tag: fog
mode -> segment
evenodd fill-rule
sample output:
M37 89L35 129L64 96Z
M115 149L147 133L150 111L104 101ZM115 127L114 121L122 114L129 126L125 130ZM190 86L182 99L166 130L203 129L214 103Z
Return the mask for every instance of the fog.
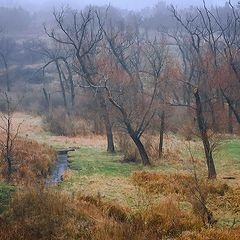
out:
M20 6L30 11L43 10L50 7L58 6L67 4L73 7L83 8L85 6L90 4L95 5L106 5L110 4L111 5L122 9L135 10L140 10L147 7L151 7L158 3L158 0L147 0L149 1L141 0L98 0L54 0L37 0L39 1L31 0L0 0L0 6L9 7L18 7ZM172 4L181 8L200 5L202 4L202 0L185 0L181 1L177 0L165 0L166 4ZM207 0L207 5L224 5L227 0ZM233 3L237 2L237 0L234 0Z

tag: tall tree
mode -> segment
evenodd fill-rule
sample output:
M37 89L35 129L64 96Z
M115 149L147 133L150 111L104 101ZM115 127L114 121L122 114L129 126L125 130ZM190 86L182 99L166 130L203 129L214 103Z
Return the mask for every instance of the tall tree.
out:
M53 13L54 19L56 24L55 28L49 31L45 26L45 31L49 38L59 44L67 46L71 49L74 59L73 67L74 71L78 74L79 78L79 86L85 86L86 82L91 89L95 90L99 89L97 84L102 80L102 76L98 68L97 62L99 54L99 44L102 39L102 31L98 25L96 18L96 15L93 9L91 7L84 11L72 11L68 9L62 9L61 11ZM100 105L102 108L106 130L108 147L107 145L108 152L114 152L114 146L113 139L112 128L107 107L105 107L103 93L100 93L99 97Z
M188 73L191 74L192 82L190 83L184 80L181 81L189 86L195 101L195 109L196 117L198 124L198 128L200 132L201 139L204 147L206 161L208 169L208 178L212 179L216 178L216 173L215 166L212 154L212 150L209 139L208 132L208 123L203 111L207 109L211 101L209 101L209 95L210 91L207 72L205 70L204 57L207 53L204 45L204 41L203 34L204 28L202 27L200 19L201 15L195 15L189 14L185 19L181 17L173 6L172 6L171 10L175 18L179 24L184 34L185 39L188 39L189 65L191 67L191 71ZM175 36L175 39L179 37L180 36ZM188 79L190 77L186 76Z

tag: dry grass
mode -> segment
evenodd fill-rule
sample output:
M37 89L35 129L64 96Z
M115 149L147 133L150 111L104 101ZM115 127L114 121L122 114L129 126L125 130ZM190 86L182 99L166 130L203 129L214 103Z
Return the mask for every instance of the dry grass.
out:
M138 189L136 189L129 178L123 177L101 176L102 175L85 176L81 176L70 174L69 178L65 179L65 181L62 187L64 191L68 191L70 193L75 192L75 193L80 191L82 194L90 196L96 196L100 195L103 199L117 203L123 206L129 206L133 207L137 205Z
M183 153L185 152L187 147L190 143L193 148L199 148L199 143L192 141L191 142L187 141L183 138L172 134L164 134L164 143L163 156L160 162L177 163L182 162ZM128 135L124 134L117 134L117 142L119 149L123 152L124 156L124 160L128 162L135 161L141 161L140 156L136 147ZM150 159L153 164L158 164L159 162L158 150L159 146L159 137L155 135L147 135L142 137L142 141Z
M223 181L216 181L210 182L199 176L200 188L206 201L206 206L211 210L218 221L217 225L211 226L212 229L205 229L201 218L202 212L202 207L196 199L194 190L195 184L193 176L189 174L190 167L187 154L183 152L182 148L189 143L178 137L171 135L165 135L165 153L163 159L152 158L154 162L154 168L148 171L134 172L131 178L117 174L113 176L97 174L83 177L81 170L71 171L66 172L64 183L55 189L58 191L42 189L20 192L13 197L11 206L4 214L0 220L0 233L1 239L34 239L65 239L124 240L128 239L135 240L143 240L147 239L156 240L160 239L199 240L207 239L234 240L239 239L240 230L233 228L239 224L240 191L236 184L230 186ZM54 146L84 145L105 147L105 137L97 136L71 137L53 136L43 131L41 119L36 117L25 121L21 130L21 134L37 140L51 144L54 142ZM153 136L143 139L152 157L157 151L158 138ZM95 160L91 162L87 161L89 168L96 167L96 161L101 162L98 166L102 173L105 166L108 171L113 171L112 168L108 168L103 164L105 156L94 156ZM194 151L199 152L199 142L190 141ZM79 169L83 167L84 157L76 154L75 158L79 158ZM174 167L174 171L165 171L165 162ZM28 115L17 113L16 121L20 121ZM187 172L181 164L184 160L188 165ZM92 157L94 153L89 150L85 157ZM197 163L197 167L202 167L201 163ZM124 164L121 169L130 165ZM229 226L222 229L223 224ZM83 153L83 148L78 151Z
M9 208L4 214L1 219L1 227L0 229L1 239L29 239L33 240L38 239L44 240L51 239L64 239L103 240L146 239L146 238L154 240L161 239L168 237L178 237L183 232L187 230L194 230L201 226L195 218L179 208L175 202L171 200L166 201L156 205L150 205L147 209L135 211L115 203L104 200L99 196L95 197L85 196L81 194L71 197L66 194L54 191L50 189L28 189L28 191L18 192L13 197Z
M85 214L86 210L81 205L65 194L53 191L41 189L30 189L25 192L19 192L13 196L9 209L4 213L3 218L5 229L1 230L1 239L27 239L31 240L40 239L44 240L51 239L64 239L68 240L75 239L83 239L81 240L90 239L90 227L92 224L91 218ZM10 233L10 235L6 235Z
M133 183L153 198L157 196L163 196L167 197L171 196L179 202L184 202L191 206L191 212L206 224L208 222L205 206L213 215L211 222L217 221L218 225L231 226L234 224L239 225L240 221L240 192L239 187L231 187L225 182L220 180L210 181L203 178L197 178L197 183L194 176L187 174L167 174L147 172L137 172L132 175Z
M55 109L50 113L46 114L44 118L44 126L46 130L56 135L69 136L71 137L79 135L83 136L90 135L93 131L93 127L90 123L85 120L81 119L78 115L74 114L69 115L67 114L65 109L60 107L59 107Z
M81 145L88 146L97 146L97 147L101 146L101 147L106 145L106 140L105 136L98 136L91 134L84 136L67 137L65 136L55 136L49 133L44 130L43 123L41 117L35 115L31 115L24 113L20 112L16 112L13 116L13 126L17 127L21 122L20 135L36 141L41 143L45 143L49 145L60 146L77 146Z
M240 229L238 228L236 229L212 229L204 230L200 232L189 232L189 231L184 233L183 236L180 237L179 240L239 240L240 233Z
M23 138L17 137L14 142L12 156L12 163L13 171L11 176L11 180L16 183L21 184L21 183L26 184L32 184L45 179L48 175L53 164L56 159L56 154L54 150L48 146L43 144L40 144L34 141ZM5 179L7 178L7 167L3 158L0 154L1 166L0 164L1 170L1 177ZM4 139L4 134L0 136Z

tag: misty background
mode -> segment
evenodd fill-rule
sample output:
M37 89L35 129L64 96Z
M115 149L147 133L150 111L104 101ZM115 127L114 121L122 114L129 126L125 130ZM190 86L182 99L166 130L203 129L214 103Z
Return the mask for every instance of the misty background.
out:
M36 1L32 0L0 0L0 6L7 7L22 7L30 11L46 10L48 8L52 8L56 6L66 5L67 4L75 8L82 8L86 6L91 4L100 6L105 5L111 4L109 5L116 7L123 9L134 10L140 10L147 7L151 7L155 5L160 1L156 0L147 0L149 1L141 0L85 0L80 0L82 1L76 0L40 0ZM168 5L172 4L181 8L185 8L191 6L199 6L202 4L202 0L181 0L183 1L175 0L165 0L166 4ZM220 6L225 4L226 0L208 0L205 2L209 5L218 5ZM233 0L232 3L236 3L238 0Z

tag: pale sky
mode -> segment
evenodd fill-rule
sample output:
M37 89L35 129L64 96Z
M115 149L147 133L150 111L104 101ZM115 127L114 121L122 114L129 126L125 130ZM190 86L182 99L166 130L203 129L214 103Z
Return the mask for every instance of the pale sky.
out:
M90 4L97 5L106 5L110 4L117 7L124 9L135 10L139 10L146 7L150 7L156 4L160 0L0 0L0 6L21 6L30 10L36 9L40 9L48 7L59 6L63 4L69 4L70 6L77 7L83 7ZM174 4L175 6L184 7L192 5L200 5L202 4L202 0L166 0L164 1L168 4ZM207 4L212 5L222 5L227 1L225 0L206 0ZM236 0L232 0L233 3L238 1Z

